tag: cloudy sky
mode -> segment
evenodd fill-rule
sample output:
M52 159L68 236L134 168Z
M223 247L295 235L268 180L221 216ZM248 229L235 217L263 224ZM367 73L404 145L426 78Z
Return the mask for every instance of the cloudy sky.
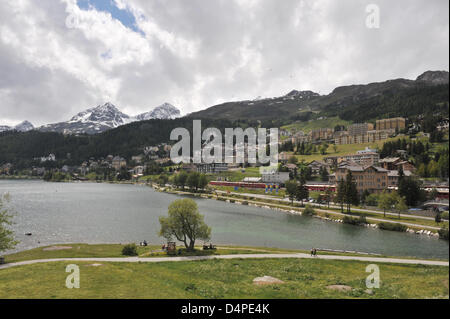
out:
M240 100L284 95L293 89L308 90L326 94L337 86L372 82L401 77L413 79L426 70L449 70L449 0L368 0L116 0L16 0L12 1L0 1L0 124L13 125L26 119L37 125L64 121L82 110L110 101L130 115L147 111L165 102L173 104L181 109L184 114L229 100ZM379 28L367 28L367 18L373 23L374 11L366 12L368 4L377 4L380 13Z

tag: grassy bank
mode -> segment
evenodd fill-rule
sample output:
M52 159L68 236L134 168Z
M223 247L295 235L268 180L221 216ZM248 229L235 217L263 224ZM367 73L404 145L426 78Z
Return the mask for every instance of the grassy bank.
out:
M154 263L105 263L94 266L87 262L76 262L80 269L80 289L69 289L65 288L67 262L60 262L29 265L0 270L0 298L180 298L194 299L199 298L448 298L449 292L448 284L449 280L448 267L380 264L381 285L379 289L373 289L370 293L366 291L365 280L368 275L365 271L367 263L356 261L334 261L315 259L266 259L262 260L250 259L236 259L232 260L218 260ZM252 283L253 279L262 276L272 276L283 280L284 284L257 286ZM329 285L347 285L353 289L349 291L339 291L327 289Z

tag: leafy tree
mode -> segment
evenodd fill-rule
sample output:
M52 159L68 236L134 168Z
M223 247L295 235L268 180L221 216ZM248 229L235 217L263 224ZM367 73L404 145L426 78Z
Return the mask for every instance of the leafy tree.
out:
M337 202L340 203L342 214L344 211L344 205L346 197L346 186L347 186L344 180L340 180L338 183L336 198Z
M309 194L309 192L306 186L305 180L303 179L301 179L299 184L297 184L295 193L295 197L297 201L301 201L301 205L303 206L303 203L304 199L308 198Z
M437 212L436 216L435 217L435 222L437 223L441 223L442 221L442 217L440 212Z
M353 179L353 177L351 171L348 171L345 181L344 200L344 201L347 205L347 213L351 212L350 207L351 209L351 205L358 205L359 203L359 197L357 189L357 186Z
M320 167L319 172L320 177L323 182L328 181L329 177L328 171L325 167L321 166L323 167Z
M398 193L394 193L395 204L394 207L398 214L398 218L400 219L400 214L408 210L408 206L406 205L406 201L404 197L401 197L396 194Z
M169 241L174 237L185 244L186 249L190 251L194 250L195 241L198 239L209 240L211 236L211 229L204 221L204 216L199 213L197 204L191 199L181 199L173 202L169 205L168 212L168 217L160 217L159 219L161 227L159 235L165 238Z
M303 215L308 216L312 216L316 215L316 213L312 206L308 204L303 211Z
M327 201L328 208L330 208L330 203L332 196L332 192L330 188L327 188L325 192L326 201Z
M387 210L391 210L395 203L395 200L391 194L384 191L382 194L380 194L378 202L378 208L382 209L384 213L384 217L386 217L386 212Z
M189 174L186 181L187 186L191 189L195 189L196 190L198 189L200 174L197 172L193 172Z
M208 181L206 175L204 174L200 174L198 181L198 187L199 189L203 189L208 185Z
M14 239L14 235L13 231L8 228L8 226L12 225L12 221L13 215L9 211L6 205L10 200L9 194L0 195L0 252L14 248L18 242Z
M293 181L287 181L285 185L286 189L286 193L288 194L289 198L291 201L291 205L292 205L294 200L296 196L297 190L297 182Z
M425 195L421 189L421 185L419 181L411 177L405 177L399 180L398 187L398 194L402 197L404 197L408 206L416 206L418 202L423 201Z

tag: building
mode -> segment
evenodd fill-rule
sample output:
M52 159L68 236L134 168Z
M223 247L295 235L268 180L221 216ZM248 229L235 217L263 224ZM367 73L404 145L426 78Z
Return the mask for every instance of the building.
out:
M196 164L197 172L205 174L213 174L217 173L224 172L228 171L228 164L226 163L203 163L199 164Z
M381 159L379 162L381 167L382 167L388 170L397 170L397 164L403 162L403 161L401 158L397 157L386 157L388 158Z
M371 149L368 147L367 147L363 150L361 150L357 151L357 154L375 153L378 151L375 149Z
M279 161L283 163L287 163L292 156L293 158L293 155L291 154L287 154L286 152L282 152L280 153L279 154Z
M406 120L405 118L397 117L398 118L393 118L378 120L376 122L376 130L387 130L391 129L396 130L400 130L405 129L406 125Z
M407 161L402 161L395 164L397 170L399 170L401 167L404 172L406 171L415 172L416 169L415 166Z
M363 166L367 166L371 165L378 166L380 161L380 157L378 153L374 152L367 152L367 153L338 156L334 156L326 157L324 159L325 164L335 167L338 166L343 166L340 164L348 162Z
M125 159L119 156L115 156L112 160L112 167L117 171L119 171L122 167L126 167L127 164Z
M380 156L378 153L374 152L366 152L368 153L356 154L340 156L338 159L338 164L343 161L351 161L357 163L358 165L365 166L373 165L377 166L378 165L380 160Z
M274 172L276 173L272 173L262 174L261 180L264 184L265 183L283 184L288 181L289 181L290 177L289 176L289 172Z
M366 135L368 131L370 131L374 129L374 128L373 124L369 123L356 123L348 126L348 134L351 136L362 135Z
M334 131L333 129L329 128L318 128L320 129L315 129L311 131L311 139L312 141L325 140L333 139Z
M392 171L388 171L388 187L396 187L398 186L399 172L398 170L390 170ZM413 175L411 171L406 170L405 172L404 170L404 176L408 176L408 177Z
M336 169L335 173L330 175L330 181L336 185L337 185L340 180L345 180L347 175L349 171L351 172L358 191L360 193L367 191L371 193L380 193L388 188L388 170L380 167L372 166L362 166L356 165L354 166L341 166Z
M330 165L324 162L315 160L308 164L308 166L311 170L312 174L317 175L319 174L321 169L325 168L329 173L330 169Z
M371 130L362 135L351 135L348 131L340 134L336 134L334 140L336 145L356 144L367 143L371 143L387 139L396 132L393 130L385 130L381 131Z

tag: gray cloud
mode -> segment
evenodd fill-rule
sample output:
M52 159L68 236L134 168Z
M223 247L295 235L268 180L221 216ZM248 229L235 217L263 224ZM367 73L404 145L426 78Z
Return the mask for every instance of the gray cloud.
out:
M448 0L357 1L309 0L305 1L291 0L218 0L168 1L120 0L136 15L139 28L145 33L145 37L127 28L104 13L95 11L80 11L73 0L50 1L28 1L18 2L0 2L0 124L14 124L27 119L39 125L68 119L75 113L109 100L128 113L134 114L146 111L166 101L180 107L185 114L225 101L282 95L292 89L308 89L325 94L337 86L378 81L399 77L414 78L425 70L448 69L449 43ZM381 9L380 29L369 29L365 27L366 4L376 3ZM69 29L64 22L70 14L76 17L77 25Z

